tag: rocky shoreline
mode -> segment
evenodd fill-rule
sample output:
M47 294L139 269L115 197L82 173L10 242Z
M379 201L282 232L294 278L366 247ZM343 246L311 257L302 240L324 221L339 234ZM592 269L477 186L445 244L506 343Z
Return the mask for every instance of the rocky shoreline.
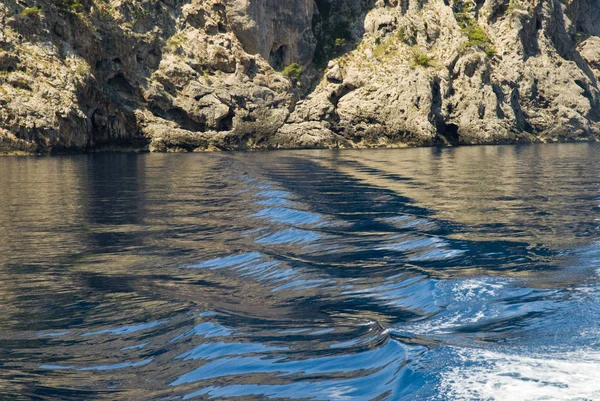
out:
M600 0L269 0L259 3L236 0L47 0L27 1L3 0L0 6L0 154L40 154L122 149L154 152L318 148L369 148L583 141L597 141L600 137Z
M209 142L207 146L203 142L196 146L195 139L189 142L184 140L175 141L161 148L151 148L150 143L134 145L128 144L105 145L91 148L56 148L46 151L40 151L32 147L21 149L11 144L11 147L3 147L0 142L0 156L43 156L103 153L130 153L134 154L155 153L179 153L242 152L262 152L288 150L342 150L395 149L428 148L445 148L479 146L500 146L546 144L546 145L576 143L600 143L600 137L584 138L574 138L566 135L548 140L532 137L521 137L514 140L509 139L490 142L468 143L457 143L453 144L440 142L436 143L411 143L403 142L380 144L382 143L363 143L357 144L346 141L321 143L317 142L307 143L290 143L286 144L270 143L260 144L256 146L221 144L217 146Z

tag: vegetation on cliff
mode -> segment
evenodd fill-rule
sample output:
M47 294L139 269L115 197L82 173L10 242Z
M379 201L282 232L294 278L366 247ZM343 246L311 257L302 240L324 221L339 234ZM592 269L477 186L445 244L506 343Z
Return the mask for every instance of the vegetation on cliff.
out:
M39 0L35 2L4 0L0 12L0 152L39 152L94 149L105 147L133 147L161 151L296 147L401 146L567 140L594 140L600 136L600 0L494 0L476 1L466 0L417 2L410 0L267 0L261 4L236 0Z

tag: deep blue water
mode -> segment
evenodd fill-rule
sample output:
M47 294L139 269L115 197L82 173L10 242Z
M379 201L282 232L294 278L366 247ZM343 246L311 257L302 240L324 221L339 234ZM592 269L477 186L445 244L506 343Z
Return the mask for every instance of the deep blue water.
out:
M589 144L436 149L188 154L100 154L44 158L0 158L0 400L226 400L600 400L600 146Z

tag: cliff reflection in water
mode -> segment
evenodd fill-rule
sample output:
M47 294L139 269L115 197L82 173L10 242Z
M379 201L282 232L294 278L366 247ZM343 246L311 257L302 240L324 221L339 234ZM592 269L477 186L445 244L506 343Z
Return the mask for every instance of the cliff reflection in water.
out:
M578 396L592 398L598 389L572 383L544 361L568 360L570 352L595 352L600 339L593 314L598 311L598 212L599 164L596 145L570 145L369 151L323 151L173 155L93 155L69 157L0 159L0 255L0 304L4 317L0 323L0 398L19 395L20 399L203 399L207 398L352 400L389 399L511 399L510 390L543 394L548 383ZM499 365L509 370L501 378L492 374ZM489 394L479 381L498 384ZM532 382L524 372L538 367ZM589 366L600 367L599 359L590 359ZM459 390L453 382L470 383Z

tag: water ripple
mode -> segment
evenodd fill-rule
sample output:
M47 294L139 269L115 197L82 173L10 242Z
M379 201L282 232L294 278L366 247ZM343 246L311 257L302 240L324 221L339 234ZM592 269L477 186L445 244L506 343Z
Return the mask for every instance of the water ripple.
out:
M0 305L3 315L0 325L0 399L37 400L143 400L234 399L472 401L599 399L600 391L593 380L600 366L600 281L598 144L345 152L327 151L159 155L96 154L68 157L0 159L0 255Z

